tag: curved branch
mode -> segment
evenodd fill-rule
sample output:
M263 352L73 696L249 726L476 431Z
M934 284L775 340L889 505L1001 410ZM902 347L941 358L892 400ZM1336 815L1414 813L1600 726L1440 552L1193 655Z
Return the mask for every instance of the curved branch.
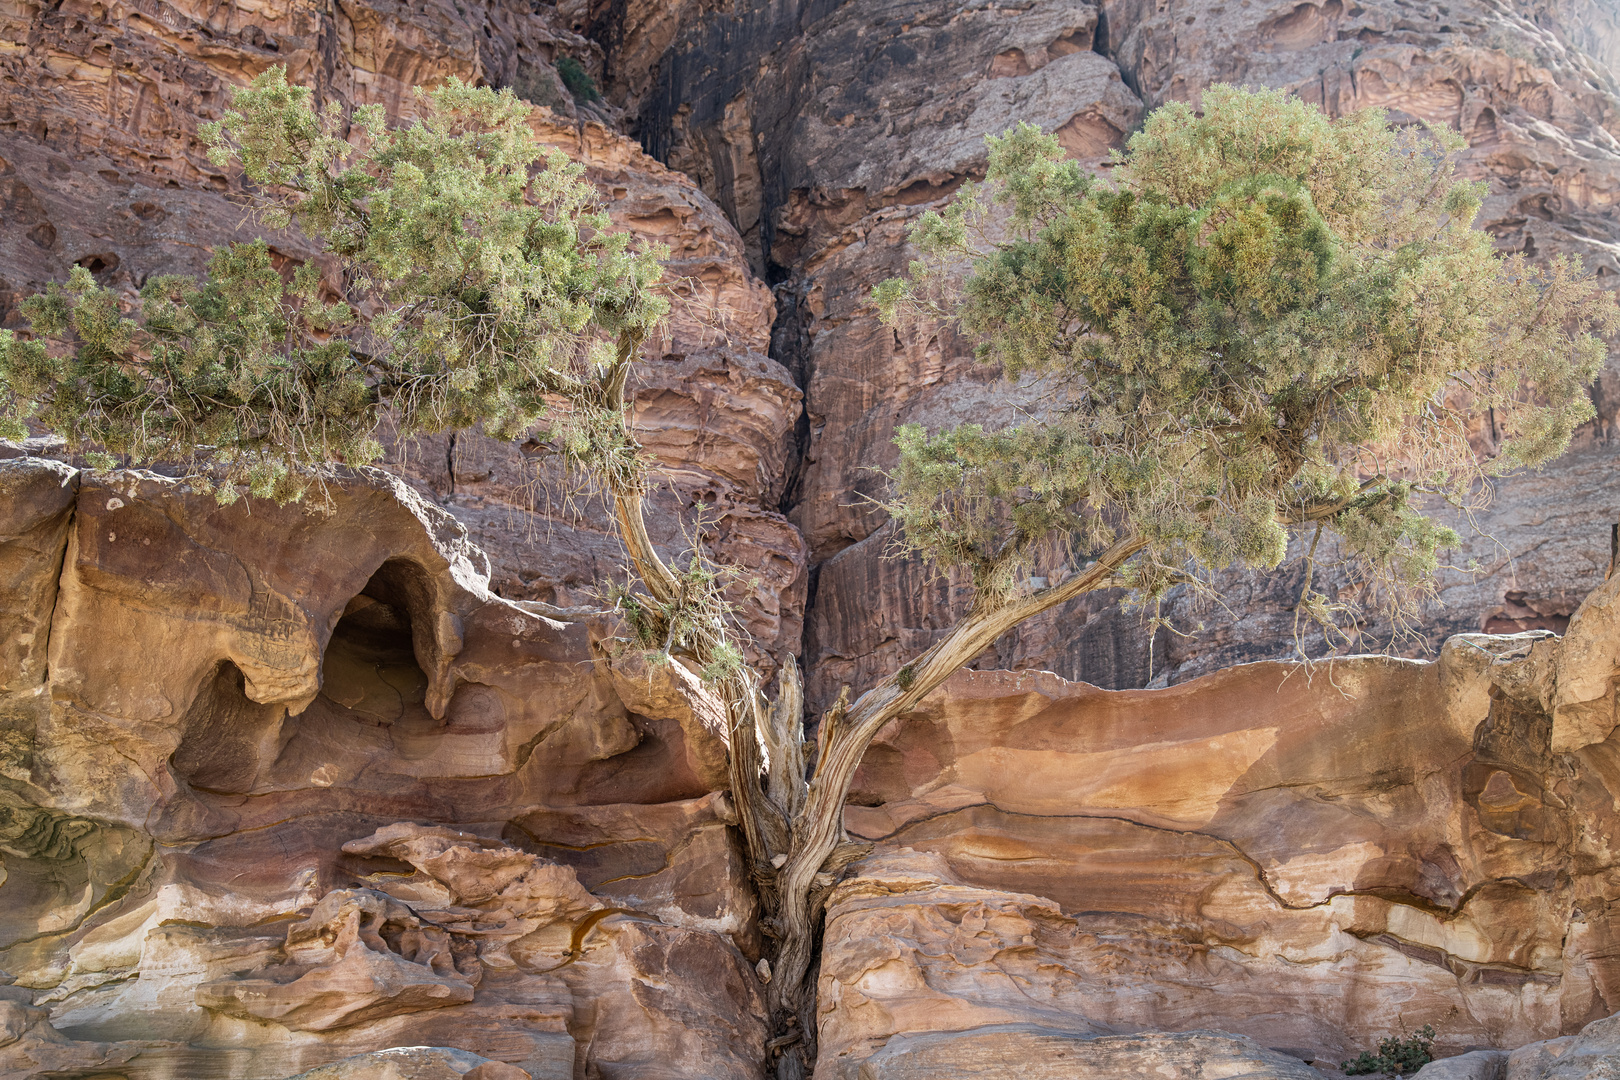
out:
M823 721L836 727L822 735L823 752L794 830L793 849L778 878L782 905L777 922L785 946L777 964L777 975L769 986L773 1010L789 1009L809 967L818 913L811 901L816 883L817 876L844 838L843 811L853 777L870 742L888 722L910 711L922 698L1016 625L1068 600L1101 587L1128 560L1148 545L1145 538L1132 534L1118 540L1084 570L1062 583L988 610L976 607L943 639L863 694L845 713L830 712Z
M638 478L636 483L610 480L619 532L638 575L656 600L667 603L675 599L679 590L678 579L657 552L647 531L644 510L644 495ZM600 387L605 404L618 419L627 441L634 443L626 414L626 388L629 371L637 356L645 335L640 332L627 330L620 333L614 364L602 376Z
M1338 499L1306 504L1289 513L1279 515L1279 520L1282 524L1295 526L1324 521L1333 517L1361 501L1381 498L1387 493L1374 490L1388 480L1385 476L1379 475L1367 479L1360 484L1355 494Z

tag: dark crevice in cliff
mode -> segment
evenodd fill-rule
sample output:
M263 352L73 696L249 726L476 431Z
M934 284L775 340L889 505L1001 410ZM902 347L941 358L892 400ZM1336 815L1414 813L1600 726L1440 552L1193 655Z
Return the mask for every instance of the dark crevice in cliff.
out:
M773 264L776 216L801 178L787 175L788 148L809 82L804 51L789 47L804 38L808 28L843 5L848 0L744 0L732 14L713 13L684 27L658 62L654 84L641 105L634 132L649 156L678 169L677 152L710 156L714 175L705 192L732 216L734 224L745 237L756 228L760 265L769 284L776 285L795 275L796 267ZM729 168L724 151L732 147L734 138L725 130L737 102L746 102L748 132L759 185L758 221L737 220L736 174Z
M454 499L456 486L456 464L457 432L453 430L447 435L446 446L446 467L447 489L444 501L447 505Z
M60 609L62 587L67 566L67 554L76 528L77 508L77 499L69 506L62 534L62 541L58 550L52 575L55 583L49 619L46 624L46 643L44 651L45 663L40 677L41 685L48 686L52 683L49 658L52 654L52 638L57 632L56 622ZM78 476L75 472L72 481L77 492Z
M418 616L425 613L421 597L420 568L404 560L385 561L358 596L348 602L335 628L322 662L322 686L320 699L355 721L371 724L391 724L422 708L429 681L420 663L415 641Z
M1106 5L1099 5L1097 10L1098 16L1092 39L1092 50L1105 58L1112 59L1110 52L1109 25Z

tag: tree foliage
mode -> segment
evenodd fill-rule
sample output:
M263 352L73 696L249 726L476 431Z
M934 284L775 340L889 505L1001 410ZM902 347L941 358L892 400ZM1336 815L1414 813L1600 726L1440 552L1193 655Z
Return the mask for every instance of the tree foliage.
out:
M322 254L287 273L263 240L219 248L204 279L153 279L130 312L85 269L22 305L34 337L0 332L0 436L20 437L33 422L65 436L72 447L145 461L191 462L197 484L293 500L334 465L373 462L385 415L402 436L479 424L496 437L518 437L545 422L556 445L603 484L637 579L607 590L627 629L654 660L678 656L709 680L728 713L730 784L774 949L768 999L781 1077L799 1076L815 1055L814 947L825 902L844 867L866 849L843 833L845 799L870 740L1017 623L1089 590L1123 582L1153 596L1193 566L1277 565L1300 529L1331 529L1372 569L1421 582L1453 535L1420 512L1425 492L1463 502L1491 473L1552 458L1592 411L1583 389L1604 354L1595 332L1616 326L1615 304L1569 262L1501 261L1471 224L1482 188L1455 178L1455 135L1390 130L1379 112L1337 121L1280 94L1209 89L1201 115L1175 104L1154 113L1103 182L1065 160L1057 141L1026 125L991 143L989 175L912 233L924 257L875 296L891 322L919 314L957 320L990 361L1051 391L1026 422L1000 430L902 428L892 509L912 550L971 575L978 602L945 636L854 699L843 693L806 747L797 667L784 663L773 704L738 641L720 570L697 551L671 567L649 539L642 504L647 466L628 419L625 384L642 342L667 312L658 250L614 231L578 165L536 144L518 99L455 81L419 94L420 121L389 127L379 108L323 109L276 68L234 95L232 111L204 134L218 163L240 162L254 211L271 230L297 224ZM1044 551L1091 554L1091 565L1042 584L1031 572ZM1487 409L1502 437L1492 460L1469 445L1468 416Z
M613 230L580 166L534 140L525 104L510 95L451 81L418 95L422 119L390 129L378 106L315 111L310 90L286 84L284 69L274 68L234 95L232 111L203 131L216 163L238 162L257 192L253 208L268 228L296 224L325 251L284 278L264 240L225 246L214 254L204 280L166 276L148 281L132 318L86 269L21 305L38 339L26 341L0 330L0 412L12 438L32 419L66 438L72 447L126 456L135 462L197 461L198 448L225 471L217 492L228 502L243 483L255 494L296 499L332 462L365 465L381 455L374 431L386 410L403 435L480 425L498 438L529 432L560 401L568 406L557 419L561 445L586 464L634 484L641 468L605 387L669 306L657 290L664 251L632 247L628 234ZM47 348L51 337L65 337L70 348Z
M1437 1033L1431 1025L1424 1025L1404 1038L1393 1036L1381 1040L1377 1055L1364 1050L1355 1060L1342 1062L1340 1068L1347 1075L1380 1075L1388 1077L1409 1077L1432 1061L1433 1043Z
M1299 530L1331 529L1366 569L1408 583L1426 582L1456 535L1419 509L1424 492L1464 503L1500 470L1550 461L1593 411L1585 390L1606 353L1596 333L1617 326L1614 300L1564 257L1542 266L1494 254L1489 236L1471 226L1485 189L1455 172L1461 138L1448 131L1392 130L1378 109L1336 120L1285 94L1211 87L1199 113L1177 102L1153 112L1102 181L1065 158L1058 141L1028 124L991 141L986 183L966 186L944 212L925 214L910 236L923 257L874 293L891 324L917 315L957 320L987 363L1046 382L1049 403L1025 424L991 432L972 425L933 434L902 427L893 511L911 548L945 567L967 568L981 592L1010 597L1037 552L1056 538L1089 552L1130 531L1148 544L1124 580L1151 593L1167 587L1187 567L1276 567ZM1483 459L1468 442L1469 416L1489 410L1502 437L1494 458Z

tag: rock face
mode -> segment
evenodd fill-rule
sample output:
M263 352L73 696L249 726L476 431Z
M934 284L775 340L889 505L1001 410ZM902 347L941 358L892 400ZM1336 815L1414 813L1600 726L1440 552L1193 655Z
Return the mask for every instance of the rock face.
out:
M1 463L8 615L14 630L0 701L0 840L5 866L0 942L11 1045L0 1047L0 1076L82 1068L132 1077L198 1075L271 1080L379 1048L431 1044L480 1056L425 1064L343 1062L318 1077L508 1076L479 1061L503 1062L534 1077L703 1075L753 1077L763 1049L755 908L723 795L724 730L695 680L617 668L610 626L560 619L488 591L489 564L452 517L380 475L335 490L330 508L216 503L149 473L88 477L58 464L21 459Z
M1115 1031L1183 1031L1201 1026L1248 1036L1297 1060L1336 1063L1394 1033L1433 1023L1443 1054L1555 1040L1514 1054L1516 1076L1559 1076L1564 1051L1585 1046L1588 1064L1616 1051L1606 1035L1620 1002L1613 908L1619 748L1612 695L1593 705L1606 718L1553 741L1561 699L1620 669L1573 630L1567 640L1545 633L1453 637L1435 663L1363 657L1307 670L1278 664L1247 665L1165 690L1108 692L1042 673L962 672L926 700L909 722L888 728L863 763L847 818L851 833L877 844L830 900L820 994L821 1071L850 1076L951 1076L943 1064L896 1072L884 1056L900 1036L996 1047L1010 1038L1072 1040L1080 1058L1111 1053L1099 1037ZM1577 614L1577 624L1601 624L1620 600L1618 577Z
M230 89L277 63L324 99L385 105L391 114L409 116L416 106L410 88L453 76L512 89L540 106L533 119L537 137L586 162L616 223L673 250L669 266L679 299L665 336L648 345L646 375L636 397L649 448L675 472L654 509L654 538L676 552L690 546L680 520L699 499L712 508L701 532L720 558L747 565L760 584L741 595L744 622L767 660L798 650L807 576L802 541L777 510L801 394L786 369L766 356L774 310L771 294L751 275L737 231L689 178L667 169L610 128L612 106L577 105L563 89L553 65L564 56L601 75L601 48L563 26L550 8L513 3L315 4L296 1L259 10L183 3L163 6L22 3L0 11L0 252L0 325L16 325L15 302L82 264L131 297L151 274L201 272L211 245L244 238L237 182L208 161L196 133L199 122L219 118ZM504 596L568 604L618 570L624 559L601 511L582 499L583 514L565 512L569 486L537 467L536 446L517 448L468 433L396 449L391 463L466 522L494 561L494 587ZM276 256L294 265L315 255L305 238L286 232L269 237Z
M0 1076L437 1079L755 1077L766 1057L759 915L724 793L725 714L683 668L649 668L617 646L612 622L490 592L489 563L455 519L381 473L337 487L330 507L216 503L151 473L86 474L53 461L0 461L0 553L8 630L0 724ZM1406 1028L1433 1022L1444 1050L1516 1080L1596 1076L1614 1060L1620 930L1613 914L1620 793L1618 576L1574 614L1568 635L1458 636L1434 663L1361 658L1314 669L1252 664L1158 691L1105 691L1038 672L963 672L881 736L858 775L846 826L877 846L833 891L820 967L819 1075L864 1080L1027 1075L1300 1078Z
M575 1L558 10L607 47L609 95L638 119L639 137L652 154L697 178L748 239L751 259L779 284L774 354L794 372L806 394L799 467L788 490L789 516L802 529L817 579L804 645L812 706L825 706L845 682L858 689L939 638L969 602L967 592L888 557L881 497L895 424L1005 419L1019 394L978 369L947 326L899 336L878 325L866 297L871 285L905 267L905 228L985 165L982 138L1024 118L1055 132L1079 159L1098 162L1147 109L1221 81L1285 87L1337 114L1377 105L1399 121L1447 124L1470 140L1465 169L1491 185L1479 222L1507 250L1580 256L1599 275L1620 273L1614 205L1620 172L1614 67L1620 33L1612 12L1581 0L1537 5L1271 2L1248 4L1044 1L1010 6L970 0L803 3L757 0L728 4ZM1452 632L1562 627L1582 597L1601 581L1617 504L1613 441L1620 375L1610 370L1592 390L1600 418L1570 457L1540 476L1507 483L1456 565L1479 560L1483 574L1450 576L1424 617L1431 649ZM1230 573L1217 582L1225 609L1177 596L1167 610L1179 631L1204 626L1197 638L1150 637L1108 597L1075 604L1005 638L980 666L1046 669L1113 688L1182 680L1234 662L1287 654L1298 583Z
M403 482L360 476L320 508L216 505L155 474L92 474L33 458L0 467L0 1077L390 1080L753 1078L766 1060L759 913L725 793L724 714L684 669L651 671L615 648L613 625L574 613L624 561L599 506L576 494L543 452L466 433L389 447ZM0 323L16 325L16 300L79 264L129 295L153 273L199 272L212 245L244 236L234 183L201 154L196 123L219 116L229 89L278 62L323 97L411 114L410 87L452 76L511 88L535 104L535 133L584 162L618 224L671 247L676 309L635 390L638 427L671 478L652 498L652 535L672 555L698 539L750 572L736 597L762 667L802 653L813 711L935 641L971 599L965 589L884 554L892 538L878 499L896 425L1010 419L1028 391L993 380L947 325L896 336L865 303L871 285L905 267L907 226L984 169L983 136L1030 119L1097 168L1150 108L1224 80L1286 87L1336 113L1368 106L1461 130L1490 193L1480 220L1506 251L1577 254L1603 276L1620 274L1619 19L1592 0L1434 5L1396 0L1101 0L595 0L233 5L20 1L0 8ZM1438 660L1226 667L1287 652L1298 577L1221 576L1222 608L1174 597L1167 613L1198 637L1148 633L1110 594L1087 597L1018 629L919 710L880 739L861 773L847 825L877 847L834 892L821 971L820 1076L868 1080L962 1077L1302 1078L1425 1021L1442 1033L1435 1080L1572 1080L1620 1073L1617 869L1620 576L1604 584L1619 496L1620 374L1593 386L1599 419L1552 468L1504 482L1465 551L1485 572L1444 575L1424 628ZM566 55L598 81L606 101L575 100L556 71ZM318 254L288 232L269 239L288 266Z
M949 1076L974 1080L1020 1076L1044 1080L1103 1080L1132 1074L1206 1078L1242 1076L1256 1080L1312 1080L1321 1074L1294 1059L1259 1046L1251 1040L1217 1033L1195 1031L1170 1035L1102 1036L1050 1030L1030 1025L992 1025L960 1033L911 1035L896 1038L863 1062L858 1072L845 1074L864 1080L908 1080Z

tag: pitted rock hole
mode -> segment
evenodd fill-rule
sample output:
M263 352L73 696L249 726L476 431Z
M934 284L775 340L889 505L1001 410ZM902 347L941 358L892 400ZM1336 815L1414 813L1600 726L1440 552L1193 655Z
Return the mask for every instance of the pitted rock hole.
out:
M284 706L255 703L246 697L244 675L234 663L222 660L210 680L197 695L181 723L181 740L171 759L173 771L195 789L226 793L246 793L254 789L262 764L261 754L267 751L273 757L286 712Z
M363 590L346 605L323 658L321 698L365 723L388 725L425 711L424 702L429 680L417 661L413 640L412 599L419 599L421 571L403 560L390 560L376 572Z

